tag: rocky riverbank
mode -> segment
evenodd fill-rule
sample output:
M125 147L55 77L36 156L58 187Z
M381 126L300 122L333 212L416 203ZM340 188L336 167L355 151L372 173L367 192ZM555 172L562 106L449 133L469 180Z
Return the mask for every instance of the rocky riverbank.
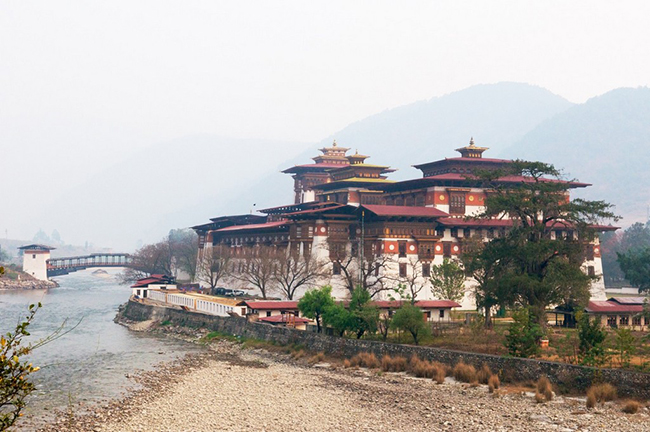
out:
M55 288L59 286L55 281L44 281L31 278L12 279L3 276L0 280L0 290L38 290Z
M611 402L591 410L585 409L584 399L556 397L552 402L537 404L533 396L519 388L503 389L496 398L485 386L472 386L456 382L450 377L442 384L435 384L432 380L415 378L402 373L384 373L377 370L345 368L338 364L310 363L304 360L294 360L287 354L257 349L243 349L239 343L221 340L212 344L208 353L188 356L181 361L161 366L156 372L140 374L133 379L143 386L123 399L78 417L62 413L57 423L42 430L73 431L183 431L248 430L271 431L297 430L306 431L334 430L341 431L377 430L450 431L461 430L484 431L618 431L623 430L650 431L650 413L645 406L635 415L622 414L620 404ZM187 338L201 336L200 332L168 327L165 331Z

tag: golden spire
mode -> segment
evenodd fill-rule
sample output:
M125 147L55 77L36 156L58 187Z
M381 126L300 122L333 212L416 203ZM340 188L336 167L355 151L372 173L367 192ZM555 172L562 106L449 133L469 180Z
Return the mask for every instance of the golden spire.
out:
M469 145L472 147L476 146L475 145L473 137L471 137L470 140Z
M333 141L333 147L336 147L337 145L335 138Z

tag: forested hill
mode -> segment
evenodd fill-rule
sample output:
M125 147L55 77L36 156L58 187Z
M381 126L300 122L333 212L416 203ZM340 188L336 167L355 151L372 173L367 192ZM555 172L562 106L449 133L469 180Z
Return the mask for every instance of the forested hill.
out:
M334 138L341 145L371 156L369 163L386 164L399 169L391 178L399 179L412 178L421 174L410 165L457 155L453 150L468 143L471 136L475 138L477 145L490 147L492 156L520 140L522 136L544 121L570 108L572 103L542 88L526 84L505 82L496 84L477 85L461 91L388 110L356 122L324 139L320 144L329 146Z
M637 221L645 222L650 201L650 109L650 88L621 88L591 99L543 122L526 134L509 148L501 152L499 156L510 158L516 157L531 160L539 160L550 162L563 169L572 177L594 185L579 194L592 199L602 199L615 204L617 213L625 217L622 223L625 227Z

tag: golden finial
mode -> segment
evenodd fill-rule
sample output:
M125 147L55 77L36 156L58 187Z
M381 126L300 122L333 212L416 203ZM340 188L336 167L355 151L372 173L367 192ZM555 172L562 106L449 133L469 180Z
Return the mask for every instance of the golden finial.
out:
M333 141L333 147L336 147L337 145L335 138Z
M474 140L472 136L469 143L470 146L475 146Z

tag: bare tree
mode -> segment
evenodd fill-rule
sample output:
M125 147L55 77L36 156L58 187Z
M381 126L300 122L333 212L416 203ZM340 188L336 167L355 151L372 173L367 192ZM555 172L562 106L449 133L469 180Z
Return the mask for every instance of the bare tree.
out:
M275 259L277 264L274 269L273 277L279 288L282 292L289 300L293 300L298 289L305 286L309 286L323 276L324 272L324 265L316 260L312 255L302 256L296 253L283 253L277 253Z
M120 282L125 284L133 282L141 278L146 277L152 274L157 274L172 275L172 256L168 238L162 241L157 243L143 246L132 255L132 261L130 267L126 269L120 274L118 278Z
M407 268L406 275L398 278L400 285L404 286L404 291L406 295L410 300L412 304L414 304L419 293L423 290L427 283L427 279L423 277L422 265L424 265L419 258L409 257L407 262L405 263Z
M367 253L365 257L361 257L353 250L349 254L342 242L329 242L330 255L334 268L334 273L341 275L345 282L346 287L349 291L351 296L356 287L360 287L369 292L372 298L380 292L392 289L394 281L385 270L393 260L389 255Z
M230 265L232 258L232 252L230 247L226 246L217 246L204 249L201 254L196 271L198 279L209 286L214 294L214 290L222 279L230 274Z
M162 241L168 242L172 259L173 269L182 271L188 275L192 282L196 277L198 248L198 241L196 233L190 229L175 229L170 231L168 237Z
M264 300L275 288L274 270L277 265L277 257L278 253L275 248L268 246L256 246L244 250L243 258L237 260L242 267L241 271L232 272L231 276L241 281L252 285L259 289ZM236 264L232 263L231 267Z

